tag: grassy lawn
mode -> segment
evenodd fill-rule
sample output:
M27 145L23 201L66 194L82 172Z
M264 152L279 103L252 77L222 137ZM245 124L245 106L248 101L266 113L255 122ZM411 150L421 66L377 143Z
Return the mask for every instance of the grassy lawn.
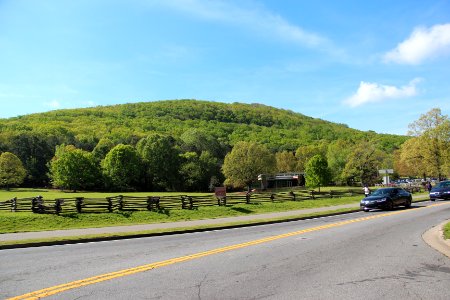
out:
M444 238L446 239L450 239L450 222L448 223L444 226Z
M354 203L356 208L361 197L351 197L328 199L278 202L259 204L241 204L230 206L210 206L200 207L195 210L185 210L179 209L163 210L159 212L139 211L131 212L95 213L78 214L74 213L70 214L55 215L35 214L31 212L0 212L0 233L4 233L36 231L66 229L128 225L157 223L183 221L247 215L303 209Z
M81 228L158 223L217 218L286 211L323 207L354 203L357 208L362 195L357 196L326 199L291 201L257 204L242 204L230 206L201 206L195 210L169 209L158 212L140 211L131 212L127 211L122 212L104 213L63 214L59 216L55 215L35 214L31 212L0 212L0 233L26 232L35 231L68 229ZM68 193L55 190L35 189L15 189L10 191L0 191L0 202L15 197L22 198L40 195L47 199L74 197L83 197L102 198L119 194L109 193ZM128 195L140 196L155 195L177 195L173 193L122 193ZM336 186L329 189L336 190Z

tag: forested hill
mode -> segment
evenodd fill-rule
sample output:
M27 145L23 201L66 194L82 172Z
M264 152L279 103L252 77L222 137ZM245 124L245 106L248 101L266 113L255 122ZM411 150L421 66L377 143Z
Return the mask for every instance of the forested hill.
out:
M189 129L195 128L201 130L225 145L233 146L237 141L258 141L274 151L294 150L301 146L322 141L350 140L354 142L362 140L374 141L380 149L388 152L396 148L407 139L403 136L379 134L372 131L366 132L352 129L347 126L305 116L299 113L258 104L244 104L238 103L228 104L215 102L192 100L166 100L168 101L147 102L77 109L67 109L35 114L0 120L0 153L3 145L8 144L8 138L25 133L31 133L46 137L53 144L63 143L75 145L86 150L92 150L101 138L108 138L116 143L134 144L141 138L155 132L171 135L176 139Z

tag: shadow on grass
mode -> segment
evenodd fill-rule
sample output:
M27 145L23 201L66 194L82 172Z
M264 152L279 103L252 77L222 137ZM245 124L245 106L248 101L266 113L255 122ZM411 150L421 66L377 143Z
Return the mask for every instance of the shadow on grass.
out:
M248 214L254 213L252 212L254 211L245 208L235 207L230 208L235 211L237 211L241 213Z

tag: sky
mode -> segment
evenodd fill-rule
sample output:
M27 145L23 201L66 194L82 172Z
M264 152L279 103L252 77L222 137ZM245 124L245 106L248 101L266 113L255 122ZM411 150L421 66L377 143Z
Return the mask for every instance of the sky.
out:
M289 110L365 131L371 130L378 133L407 134L408 125L433 108L440 108L444 115L450 115L450 0L386 0L368 1L346 0L158 0L0 0L0 119L58 109L77 108L174 99L193 99L231 103L258 103Z

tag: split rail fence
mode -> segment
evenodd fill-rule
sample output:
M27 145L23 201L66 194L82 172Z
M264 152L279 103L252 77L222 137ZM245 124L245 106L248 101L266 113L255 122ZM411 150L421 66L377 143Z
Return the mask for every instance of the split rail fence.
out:
M142 197L121 195L103 198L87 198L83 197L63 198L59 198L52 200L46 200L41 196L26 198L15 198L4 201L0 201L0 211L23 212L31 211L35 213L60 214L65 213L103 213L119 211L157 211L175 209L196 209L200 206L227 206L239 204L251 204L272 202L295 201L348 196L361 195L363 191L351 189L347 190L321 192L302 190L294 192L272 193L258 193L234 194L224 197L218 198L213 195L207 195L203 196L195 195L191 196L187 195L167 196L150 196Z

